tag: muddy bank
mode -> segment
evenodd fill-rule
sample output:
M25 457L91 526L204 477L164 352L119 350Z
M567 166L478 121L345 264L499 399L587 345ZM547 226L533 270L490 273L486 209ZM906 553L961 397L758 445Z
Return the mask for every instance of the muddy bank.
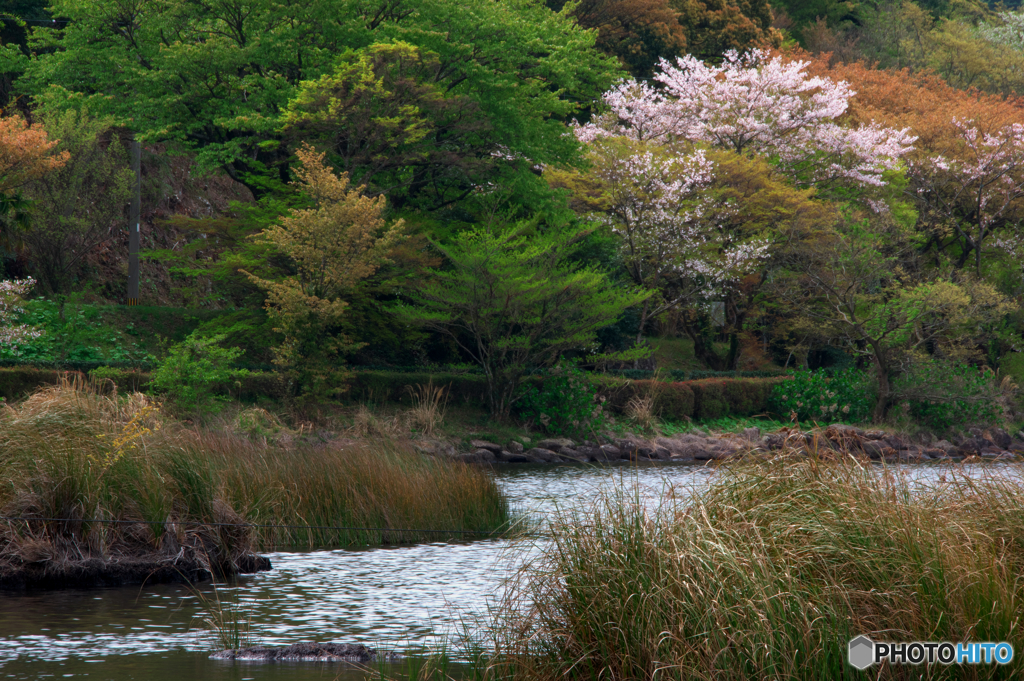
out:
M193 532L165 533L158 542L130 541L131 531L119 535L116 543L104 546L102 533L97 526L90 531L70 533L60 532L67 529L40 520L12 522L17 528L8 527L0 543L0 590L18 590L107 587L162 583L193 583L269 570L272 566L269 559L244 549L225 553L215 531L210 528Z
M396 660L400 658L396 653L381 653L375 649L361 644L346 644L305 642L281 647L258 646L233 650L226 650L212 654L210 659L221 660L255 662L334 662L363 663L374 662L379 659Z
M165 583L196 583L213 579L213 574L208 567L194 562L180 561L173 563L136 558L106 560L101 558L87 558L82 560L62 562L58 564L0 565L0 590L13 590L89 588ZM251 554L240 565L234 574L245 574L269 570L272 566L268 558Z
M1024 456L1024 431L1012 436L1002 429L971 429L966 435L948 440L924 434L911 437L879 430L867 430L845 425L833 425L826 428L807 431L786 428L765 435L759 428L749 428L739 433L715 434L697 431L665 437L644 438L631 436L594 441L576 441L566 438L549 438L531 442L528 438L501 444L479 440L471 441L471 451L458 451L453 444L436 441L414 441L413 446L422 453L477 464L598 462L629 461L670 461L693 462L724 460L752 452L767 452L787 449L808 454L818 454L830 451L890 462L919 462L946 459L1015 460Z

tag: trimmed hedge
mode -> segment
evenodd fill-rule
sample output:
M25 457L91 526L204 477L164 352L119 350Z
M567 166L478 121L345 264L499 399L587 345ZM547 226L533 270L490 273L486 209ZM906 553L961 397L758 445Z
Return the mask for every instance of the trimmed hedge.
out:
M767 412L769 399L773 387L788 377L771 378L707 379L688 382L695 395L695 404L694 417L701 421L717 419L728 416L750 416Z
M0 396L8 401L14 401L30 393L41 386L56 384L63 371L22 366L10 368L0 368Z
M655 394L654 410L663 418L674 420L709 420L729 416L749 416L766 412L772 388L787 377L765 378L719 378L680 382L669 382L650 380L634 380L594 374L591 378L609 411L623 413L633 397ZM391 402L409 405L413 401L408 386L431 384L448 388L451 402L466 404L487 404L486 378L478 374L429 373L406 373L383 371L353 371L345 398L348 402ZM255 372L233 384L220 386L217 392L249 403L264 399L283 400L289 395L290 387L280 375L272 372ZM62 371L29 367L0 368L0 396L12 401L25 396L40 386L56 383ZM146 391L150 376L142 370L125 368L106 368L90 372L90 377L114 381L120 391ZM531 376L524 383L541 385L542 377Z

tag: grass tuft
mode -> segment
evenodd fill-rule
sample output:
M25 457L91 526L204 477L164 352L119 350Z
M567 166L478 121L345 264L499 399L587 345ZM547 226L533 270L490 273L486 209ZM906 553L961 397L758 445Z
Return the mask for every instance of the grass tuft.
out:
M193 429L168 417L143 395L104 394L79 379L68 379L0 412L0 515L58 519L62 521L13 521L0 524L0 561L52 560L55 555L70 559L138 554L145 551L177 551L191 542L194 550L229 562L245 552L283 546L373 545L463 538L459 530L500 531L509 521L508 503L492 479L483 471L464 464L422 456L384 437L358 444L340 445L306 442L294 437L276 441L233 432ZM316 526L291 528L216 527L212 522ZM96 523L92 519L135 521L122 524ZM442 533L410 531L406 528L436 530ZM321 526L341 526L354 529L332 530ZM262 414L249 415L266 423Z
M1020 621L1024 599L1024 485L1018 476L971 478L953 469L934 487L922 488L896 472L844 462L826 464L783 457L768 461L740 463L720 470L710 488L683 502L671 496L658 511L647 510L637 495L622 491L606 498L595 511L562 516L544 560L523 572L502 608L494 630L496 652L489 671L496 678L545 679L834 679L862 677L845 661L848 640L863 633L877 640L1008 641L1018 650L1024 649ZM1001 678L1017 672L997 665L908 667L882 669L880 678Z

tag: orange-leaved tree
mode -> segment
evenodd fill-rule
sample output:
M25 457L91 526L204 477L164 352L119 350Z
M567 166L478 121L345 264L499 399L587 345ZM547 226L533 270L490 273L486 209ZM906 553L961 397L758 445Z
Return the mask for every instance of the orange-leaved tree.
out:
M379 267L390 262L389 256L404 237L404 223L400 220L388 224L383 216L386 205L385 197L370 198L362 194L362 188L350 188L347 174L336 175L325 161L325 155L305 145L296 153L302 166L296 171L298 188L312 203L311 207L292 211L277 224L266 228L256 238L288 256L292 264L293 273L278 280L268 280L246 272L250 279L267 292L266 307L284 341L275 351L275 362L290 371L304 392L325 396L344 389L340 381L345 376L338 365L341 356L361 346L341 332L341 318L348 304L342 299L356 283L374 274Z
M856 94L851 100L847 117L859 122L873 121L895 127L909 127L916 138L913 149L907 156L908 194L913 197L920 212L919 226L928 232L929 245L938 256L949 258L954 266L961 269L971 261L979 273L987 240L1001 232L1012 239L1015 226L1024 218L1024 102L974 90L958 90L934 74L878 69L863 63L830 63L829 54L814 57L810 72L849 82ZM797 58L807 58L806 53L796 53Z
M51 170L61 167L69 157L68 152L54 153L57 141L48 139L45 129L40 125L29 126L21 116L12 115L0 117L0 217L7 215L13 211L17 212L24 206L17 191L27 183L40 177Z

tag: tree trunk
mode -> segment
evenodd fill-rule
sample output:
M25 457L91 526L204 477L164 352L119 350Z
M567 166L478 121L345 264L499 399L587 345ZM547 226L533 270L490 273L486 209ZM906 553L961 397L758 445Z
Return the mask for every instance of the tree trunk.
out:
M886 417L891 395L891 390L889 372L887 364L881 354L879 349L875 348L874 364L875 364L878 394L875 406L873 412L873 418L876 423L881 423Z

